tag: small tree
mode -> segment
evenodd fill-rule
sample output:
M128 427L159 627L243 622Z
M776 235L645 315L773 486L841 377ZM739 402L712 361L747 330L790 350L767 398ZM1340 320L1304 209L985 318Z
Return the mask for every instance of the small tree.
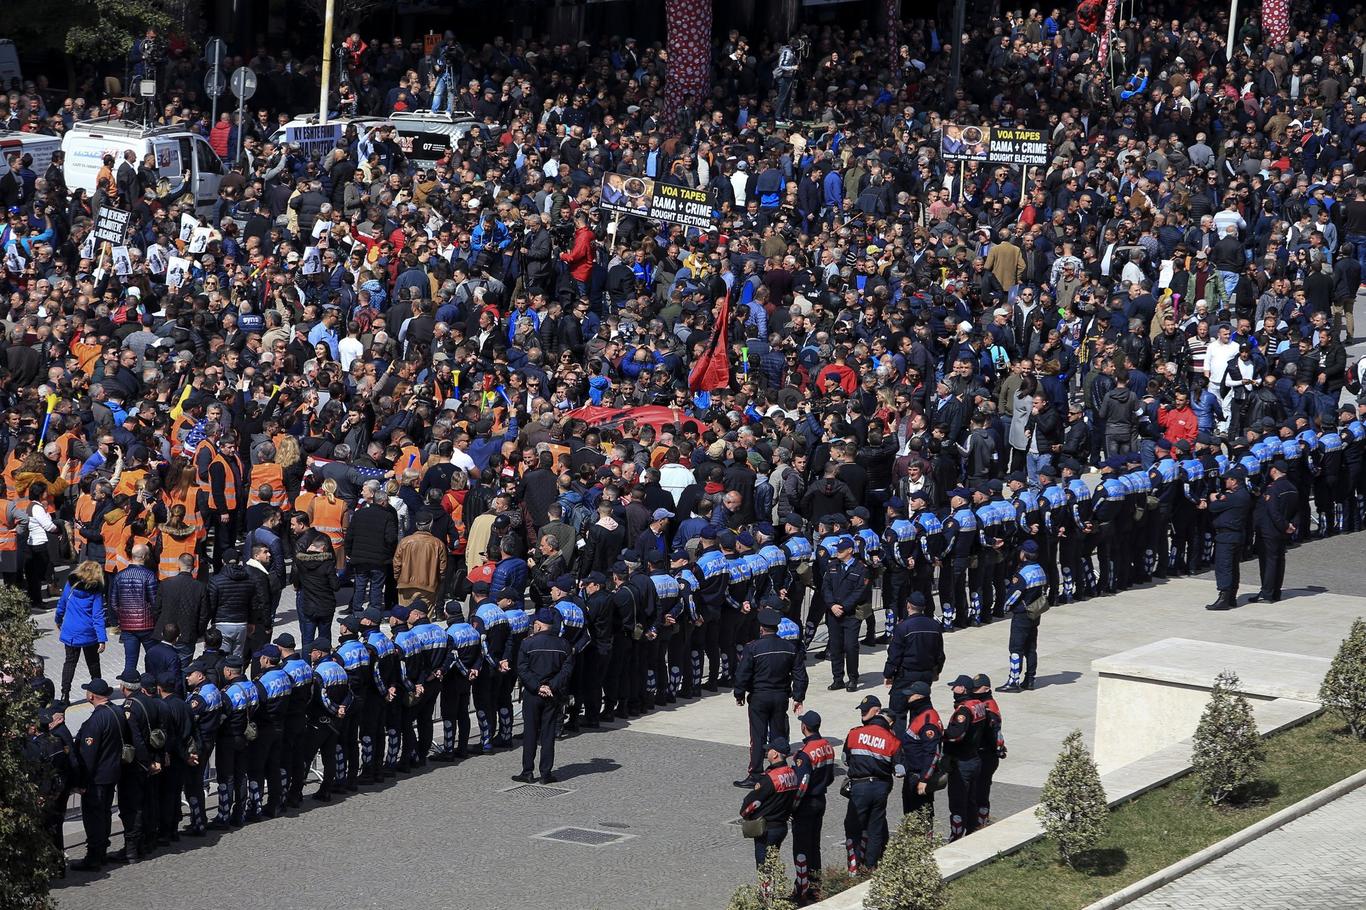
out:
M1191 765L1206 798L1214 805L1222 804L1236 791L1251 780L1257 765L1263 758L1262 745L1251 707L1246 698L1237 691L1239 677L1233 671L1225 671L1216 678L1209 701L1195 733Z
M1108 801L1095 763L1078 729L1071 732L1064 741L1057 759L1047 778L1035 813L1042 825L1046 835L1057 843L1061 860L1072 866L1080 854L1093 848L1108 830L1109 816Z
M763 865L759 866L756 884L744 884L735 891L727 906L727 910L795 910L795 905L788 898L787 872L778 847L768 847Z
M877 868L871 877L869 893L863 905L870 910L939 910L947 904L947 892L934 853L936 843L928 811L904 815L898 828L891 838Z
M0 585L0 896L0 906L25 910L49 907L49 879L58 869L59 857L43 826L35 769L23 756L27 727L40 707L36 691L28 684L28 673L34 659L37 629L30 617L29 600L21 590Z
M1354 736L1366 739L1366 621L1359 617L1354 622L1348 636L1343 641L1320 687L1319 698L1323 705L1341 716Z

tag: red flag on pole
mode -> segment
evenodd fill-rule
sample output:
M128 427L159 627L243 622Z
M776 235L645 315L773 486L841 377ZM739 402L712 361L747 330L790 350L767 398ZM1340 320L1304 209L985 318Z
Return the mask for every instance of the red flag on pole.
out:
M712 330L712 334L706 350L690 372L688 382L691 391L708 391L729 386L730 380L730 365L727 338L727 330L729 318L729 292L721 300L720 307Z
M1263 0L1262 17L1264 37L1268 46L1278 46L1284 43L1288 37L1289 27L1289 17L1288 0Z

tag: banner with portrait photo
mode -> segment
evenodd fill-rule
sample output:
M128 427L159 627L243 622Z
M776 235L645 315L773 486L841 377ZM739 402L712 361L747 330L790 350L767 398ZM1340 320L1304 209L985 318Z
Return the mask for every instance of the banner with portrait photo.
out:
M941 130L941 157L947 161L988 161L992 131L990 127L976 124L964 125L945 122Z
M714 221L711 203L705 190L663 183L648 177L606 173L601 184L601 209L623 215L633 215L653 220L663 221L706 230L713 226Z

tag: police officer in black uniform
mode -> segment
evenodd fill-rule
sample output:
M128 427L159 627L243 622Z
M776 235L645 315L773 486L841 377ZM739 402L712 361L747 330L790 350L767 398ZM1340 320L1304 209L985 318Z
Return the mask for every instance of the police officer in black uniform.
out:
M901 742L893 732L890 718L882 712L881 702L876 696L868 695L857 705L863 722L849 731L844 744L844 757L848 770L847 795L849 802L845 819L845 839L848 864L851 874L876 868L887 842L886 805L900 758Z
M973 693L973 680L970 676L961 675L950 684L954 700L954 708L944 732L944 750L948 763L948 793L950 813L950 842L975 831L978 823L977 790L981 767L980 747L987 733L986 712Z
M1239 577L1239 564L1247 522L1253 502L1245 486L1246 472L1241 466L1234 466L1223 476L1223 491L1211 494L1206 507L1211 516L1211 527L1214 537L1216 583L1220 596L1205 608L1209 610L1228 610L1236 606Z
M160 823L153 812L154 798L151 793L151 777L161 771L163 754L152 744L152 730L160 729L161 707L142 695L142 676L134 671L119 676L124 697L122 709L135 753L133 762L125 764L118 786L119 815L124 828L124 847L110 858L138 862L155 844L155 832Z
M86 855L70 867L74 870L97 871L110 861L124 861L125 857L108 854L113 800L124 767L123 756L134 747L131 733L122 712L110 703L114 691L104 679L96 678L82 686L93 709L90 716L83 722L76 737L80 772L78 792L82 794L81 809L86 842Z
M910 593L908 617L897 624L892 634L883 675L884 684L890 689L889 707L895 721L906 715L906 706L911 688L918 682L931 683L939 677L945 662L942 625L926 614L927 606L923 593L917 590Z
M159 801L161 837L171 842L179 841L179 825L181 817L181 797L186 781L196 768L192 761L196 742L193 714L185 699L176 693L184 685L175 673L162 673L157 676L157 694L163 707L167 762L158 782L160 788Z
M569 683L573 666L573 652L571 646L554 631L558 621L558 613L547 606L536 613L531 635L522 643L517 660L517 675L522 685L523 733L522 772L512 778L520 782L531 783L538 745L540 749L540 783L545 784L553 783L554 748L558 725L569 693Z
M832 691L844 687L852 693L858 689L859 631L858 608L870 594L865 568L854 558L855 543L852 537L846 535L839 538L835 546L836 556L826 568L822 580L822 595L827 613L827 625L830 635L828 650L834 680L829 687Z
M46 707L39 710L27 730L21 753L30 766L38 770L37 782L42 803L41 812L44 827L62 863L58 871L58 877L65 877L64 843L62 830L68 797L77 769L77 761L69 733L65 731L63 715L58 708Z
M943 754L943 722L931 702L931 687L928 681L916 681L908 687L903 711L906 721L904 726L898 725L895 730L901 740L904 772L902 800L904 815L926 810L932 818L934 811L934 794L938 786Z
M787 834L789 818L798 795L799 783L797 773L788 763L790 746L786 737L775 737L766 744L765 754L767 763L766 771L755 782L751 791L747 793L741 807L741 818L747 821L762 821L762 831L753 837L756 867L762 865L768 848L780 846Z
M803 736L802 744L793 752L789 762L798 778L798 795L791 816L795 873L795 899L799 902L813 902L819 898L820 876L822 871L820 840L826 805L826 793L834 778L835 762L834 747L820 734L821 718L816 711L805 711L798 718Z
M1285 571L1285 557L1287 546L1296 529L1294 519L1299 511L1299 493L1289 478L1289 466L1278 458L1270 464L1269 473L1271 481L1261 493L1254 511L1254 526L1256 531L1260 581L1260 591L1250 598L1250 602L1266 601L1275 604L1281 597Z
M736 787L751 788L762 774L765 745L776 737L787 738L789 730L787 714L789 696L795 703L795 710L800 714L807 689L808 679L799 643L781 638L776 634L782 615L777 598L767 598L761 607L758 618L761 636L742 648L734 682L734 696L738 705L748 704L750 755L747 776L734 782Z

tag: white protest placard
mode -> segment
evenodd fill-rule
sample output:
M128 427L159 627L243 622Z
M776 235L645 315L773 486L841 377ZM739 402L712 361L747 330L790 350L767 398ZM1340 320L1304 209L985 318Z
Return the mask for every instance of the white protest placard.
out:
M149 272L156 275L160 275L165 273L167 266L167 252L160 244L156 244L148 248L146 258Z
M190 214L186 213L181 216L179 240L183 242L189 242L191 238L192 233L198 224L197 220Z
M128 247L120 245L113 247L111 253L115 274L121 278L127 277L132 272L132 265Z
M197 227L193 229L189 242L188 251L195 254L203 253L212 239L213 229L208 227Z
M320 249L315 246L306 248L302 263L301 271L303 275L311 275L320 273L323 269Z
M174 289L180 289L188 280L191 272L192 264L188 258L173 256L168 259L167 270L167 287Z

